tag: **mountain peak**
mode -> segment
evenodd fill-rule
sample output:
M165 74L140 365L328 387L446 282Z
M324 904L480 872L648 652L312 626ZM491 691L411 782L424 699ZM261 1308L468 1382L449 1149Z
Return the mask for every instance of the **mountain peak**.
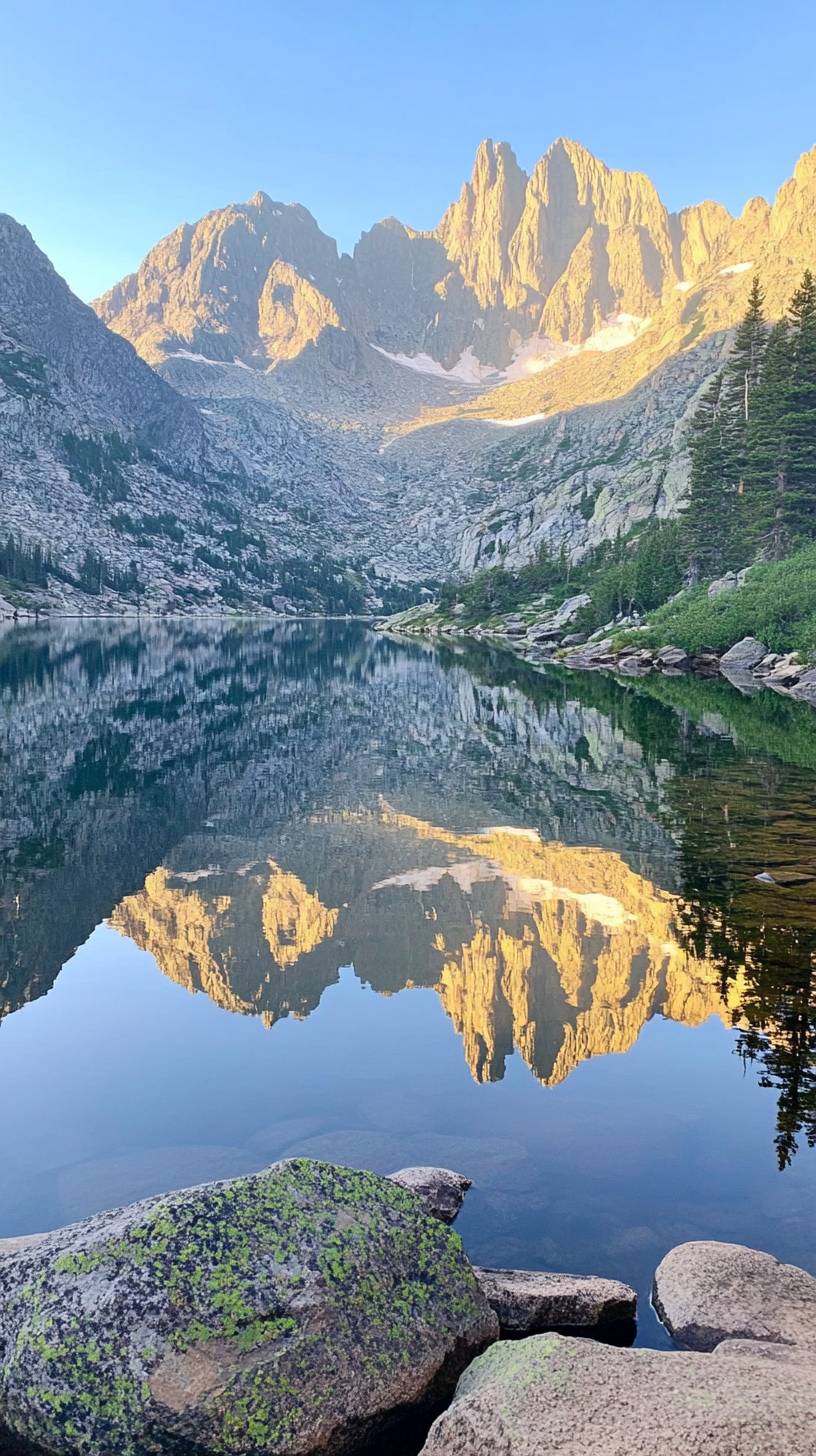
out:
M494 182L498 171L502 169L511 172L521 172L516 156L510 144L504 141L495 141L491 138L485 138L479 144L475 154L471 177L471 185L475 185L478 179L487 176L490 186Z
M247 205L256 209L260 209L271 204L272 200L267 193L259 189L248 199Z

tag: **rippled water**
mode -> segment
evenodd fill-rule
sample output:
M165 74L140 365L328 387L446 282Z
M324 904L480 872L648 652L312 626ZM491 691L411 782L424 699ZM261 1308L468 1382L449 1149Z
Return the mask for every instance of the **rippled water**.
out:
M723 685L667 679L620 685L598 675L538 674L506 656L454 654L394 643L356 625L92 624L13 630L0 641L0 1235L45 1229L160 1190L256 1169L294 1151L387 1171L412 1162L446 1163L475 1179L457 1227L476 1261L620 1275L641 1289L640 1341L663 1342L647 1298L653 1268L670 1245L694 1236L743 1240L815 1270L816 1002L816 713L766 693L750 700Z

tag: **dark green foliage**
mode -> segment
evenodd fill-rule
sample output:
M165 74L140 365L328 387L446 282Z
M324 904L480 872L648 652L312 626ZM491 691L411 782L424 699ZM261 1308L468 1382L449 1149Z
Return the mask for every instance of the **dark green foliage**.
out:
M620 613L641 615L657 606L682 587L684 572L684 559L681 530L677 522L651 521L648 525L626 538L622 538L599 550L584 570L577 572L578 589L586 589L592 596L591 619L580 624L593 630L611 620Z
M185 540L184 530L172 512L145 513L139 518L132 517L128 512L119 511L111 519L111 524L122 533L131 535L139 539L154 537L164 537L179 545Z
M443 583L439 595L441 610L449 610L458 602L465 605L465 619L476 621L503 611L509 611L553 589L569 575L569 568L565 558L557 561L550 558L542 547L536 560L514 572L501 567L494 567L479 573L464 583L452 580Z
M439 582L429 579L414 583L394 582L384 582L376 579L372 584L382 604L381 610L386 613L402 611L421 602L429 600L435 595L439 588Z
M809 270L792 298L788 317L768 332L762 318L762 291L755 279L745 316L738 329L729 362L704 396L693 421L691 445L692 468L690 498L684 522L691 575L705 578L752 560L759 551L777 560L816 535L816 284Z
M740 590L710 599L704 586L688 593L678 602L664 606L650 618L648 633L639 634L638 642L657 645L672 642L693 652L707 645L719 651L725 650L746 635L758 636L770 649L781 652L796 649L806 657L816 655L816 544L811 544L782 561L755 565Z
M22 349L6 348L0 351L0 383L23 398L28 399L35 395L43 396L47 393L45 374L45 360Z
M646 612L683 586L683 556L679 526L673 522L653 521L622 538L602 544L575 566L571 566L566 557L550 558L542 549L536 561L513 572L497 567L477 574L466 583L444 582L438 597L442 611L450 611L457 602L464 605L463 621L476 621L521 607L548 592L554 607L571 595L586 591L593 599L577 625L590 631L622 612Z
M683 545L692 578L713 578L718 572L733 565L735 553L739 551L736 504L738 498L734 479L733 440L729 438L723 399L724 387L723 375L719 373L705 390L692 422L690 445L691 469L689 498L682 524Z
M93 549L87 547L75 584L90 595L96 595L106 586L119 593L140 595L142 589L139 581L136 561L131 561L127 570L121 570L111 566Z
M340 615L360 615L366 612L366 600L362 584L340 565L327 556L320 555L309 559L295 557L283 559L276 567L280 583L279 592L301 606L302 610Z
M4 545L0 544L0 577L15 585L47 587L49 572L54 573L54 563L52 557L39 543L29 547L21 538L9 535Z
M778 559L786 550L788 533L783 498L787 477L787 442L784 422L789 363L789 329L787 320L783 319L770 330L761 379L754 395L747 439L747 470L751 495L752 519L751 546L764 546L770 554Z
M788 344L788 365L786 387L783 397L784 409L783 421L786 473L785 489L781 499L783 523L788 537L792 539L816 536L816 281L808 270L791 303L789 328L785 336Z
M689 499L684 518L684 539L690 578L712 578L726 570L744 565L755 553L761 504L750 469L754 409L762 375L768 337L763 315L763 295L758 278L754 279L745 316L737 329L729 360L705 391L692 422L690 445L691 471Z
M115 433L99 437L80 436L68 431L61 439L63 457L72 475L90 495L102 502L125 500L128 495L128 482L122 467L142 458L138 446Z

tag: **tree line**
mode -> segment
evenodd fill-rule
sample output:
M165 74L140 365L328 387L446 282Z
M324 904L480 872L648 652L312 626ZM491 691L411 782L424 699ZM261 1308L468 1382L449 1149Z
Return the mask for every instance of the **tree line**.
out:
M691 579L705 579L749 563L759 555L777 561L816 536L816 281L808 269L792 298L786 316L770 327L765 319L763 290L757 277L753 282L746 312L738 327L729 359L706 389L693 418L690 443L691 469L689 502L680 524Z

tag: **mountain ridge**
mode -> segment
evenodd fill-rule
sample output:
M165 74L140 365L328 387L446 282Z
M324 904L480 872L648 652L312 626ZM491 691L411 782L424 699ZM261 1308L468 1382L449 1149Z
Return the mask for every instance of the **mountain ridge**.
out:
M335 604L375 610L390 593L417 592L455 571L470 572L500 560L515 568L542 550L572 559L652 516L676 514L688 483L688 421L741 316L754 271L761 274L769 318L781 316L802 270L816 257L816 148L803 154L772 202L750 198L737 218L712 201L670 213L646 175L607 167L580 143L559 137L527 174L507 142L482 142L470 176L435 228L424 232L387 218L362 234L352 254L341 253L305 206L278 202L265 191L180 225L151 249L138 268L89 307L76 300L20 224L0 220L0 466L5 484L0 534L60 562L61 577L37 567L38 582L0 584L0 597L22 606L43 602L53 610L301 610Z
M527 174L520 166L509 143L488 138L479 143L470 176L435 228L420 231L394 218L384 218L362 233L351 255L341 253L305 207L276 202L260 190L248 201L212 210L196 223L184 223L152 248L138 269L92 303L108 326L127 335L153 365L184 348L226 361L232 354L251 367L271 367L330 326L346 329L403 360L426 355L448 373L470 352L484 370L484 378L474 371L470 383L486 384L528 345L549 345L581 345L619 315L646 324L669 290L690 291L699 275L756 239L766 225L773 239L779 214L797 208L795 193L803 183L809 192L814 153L803 153L791 178L780 187L774 205L752 197L736 218L720 203L703 200L671 213L645 173L609 167L579 142L560 136ZM273 272L275 262L288 264L290 273Z

